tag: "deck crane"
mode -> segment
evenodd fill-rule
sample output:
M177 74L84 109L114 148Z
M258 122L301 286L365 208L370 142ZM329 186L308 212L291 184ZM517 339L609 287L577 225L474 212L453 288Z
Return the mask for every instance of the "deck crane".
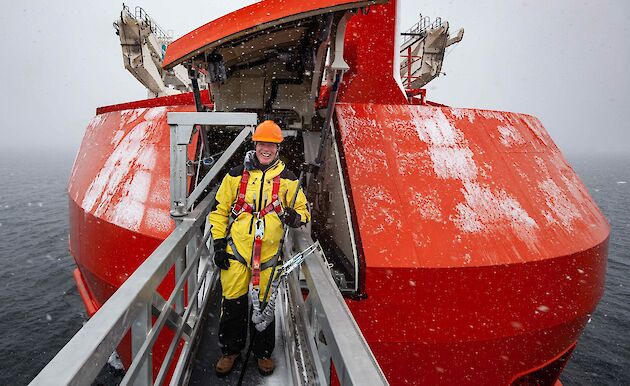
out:
M169 70L163 70L162 63L166 49L172 40L172 34L163 30L146 12L143 8L136 6L133 15L128 6L124 5L120 14L120 18L113 24L120 41L125 68L141 83L147 88L149 98L177 94L192 91L191 84L186 68L180 64Z
M421 88L440 75L446 48L461 41L465 31L461 27L454 35L450 35L449 23L438 17L432 21L429 17L420 15L419 21L406 31L401 34L403 38L400 50L401 57L400 72L404 87L409 90Z

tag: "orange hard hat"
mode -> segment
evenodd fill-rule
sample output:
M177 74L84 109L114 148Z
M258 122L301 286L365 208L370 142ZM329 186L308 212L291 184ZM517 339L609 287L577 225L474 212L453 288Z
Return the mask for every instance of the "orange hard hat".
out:
M252 137L252 141L257 142L262 142L281 143L283 140L281 129L274 121L270 120L265 120L257 126L254 133Z

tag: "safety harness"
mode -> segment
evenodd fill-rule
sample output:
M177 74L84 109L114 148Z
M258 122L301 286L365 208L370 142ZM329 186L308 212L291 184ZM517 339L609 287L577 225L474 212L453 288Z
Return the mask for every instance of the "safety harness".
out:
M274 318L275 304L277 293L277 289L284 275L279 275L282 277L275 277L279 256L282 250L288 231L286 222L283 227L283 233L279 243L277 252L271 260L262 266L262 271L271 265L273 267L262 302L259 297L259 275L256 283L250 283L249 293L252 300L252 316L251 320L254 324L253 334L250 338L250 342L241 373L239 377L238 386L242 384L249 357L252 351L253 345L257 331L263 331L271 322ZM264 208L261 212L263 216L274 210L280 216L284 214L278 198L279 180L277 176L274 180L274 186L272 190L272 203ZM294 257L288 260L287 273L298 265L298 260L303 258L307 255L303 253L300 257ZM259 242L258 246L259 250L262 243L262 235L258 236L259 228L259 222L257 222L256 234L254 244L254 256L256 256L256 242ZM298 193L300 189L300 183L302 176L301 174L297 187L290 205L294 209ZM244 194L245 190L242 184L238 195L244 199ZM232 250L237 253L233 243L231 243ZM252 269L252 280L254 277L254 273ZM272 295L268 298L270 289ZM257 219L261 218L259 213Z
M281 202L279 198L280 176L278 175L273 178L272 195L271 202L267 205L259 212L254 212L254 208L245 201L248 183L250 175L248 170L244 170L242 174L237 200L232 208L226 234L230 246L234 254L234 259L238 261L243 265L248 266L247 262L237 250L230 234L231 225L244 212L252 214L255 225L255 233L251 264L252 276L252 283L255 288L258 288L260 281L260 272L270 267L274 266L278 258L278 253L270 260L262 264L260 263L261 258L262 242L264 235L264 217L268 214L274 212L280 217L284 214ZM264 184L263 180L260 184Z

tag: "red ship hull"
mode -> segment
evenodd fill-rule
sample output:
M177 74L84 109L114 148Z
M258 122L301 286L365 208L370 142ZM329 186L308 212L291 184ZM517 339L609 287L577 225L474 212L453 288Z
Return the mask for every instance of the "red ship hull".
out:
M563 354L570 354L603 291L602 284L605 272L606 242L588 251L543 261L510 265L467 268L411 269L367 269L368 300L353 301L348 304L391 385L414 384L451 385L455 383L465 385L481 384L509 385L521 376L545 368L535 379L539 382L525 384L552 384L558 377L567 359ZM578 267L582 267L583 273L577 273Z

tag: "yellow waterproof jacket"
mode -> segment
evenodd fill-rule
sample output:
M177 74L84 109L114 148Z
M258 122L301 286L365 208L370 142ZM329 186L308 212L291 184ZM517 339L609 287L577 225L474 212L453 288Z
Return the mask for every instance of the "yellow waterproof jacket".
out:
M258 212L272 201L272 189L274 176L280 176L279 198L283 208L289 207L298 187L298 178L290 171L286 169L283 161L277 160L263 172L248 164L249 177L245 200L252 208L254 212ZM227 238L228 220L233 206L237 201L244 165L234 168L225 176L217 192L215 206L209 215L209 220L212 227L212 236L214 240ZM252 213L243 212L234 221L230 229L230 235L238 252L247 262L250 268L255 230L255 219ZM275 212L271 212L264 216L264 234L261 253L261 263L271 260L276 254L283 231L283 224ZM235 298L247 292L247 285L249 281L248 270L235 260L231 260L230 269L222 273L222 280L224 296L228 298ZM301 217L302 223L307 223L310 219L306 198L301 188L293 208ZM268 278L268 272L262 272L261 277L261 287ZM227 252L234 255L232 248L228 245Z

